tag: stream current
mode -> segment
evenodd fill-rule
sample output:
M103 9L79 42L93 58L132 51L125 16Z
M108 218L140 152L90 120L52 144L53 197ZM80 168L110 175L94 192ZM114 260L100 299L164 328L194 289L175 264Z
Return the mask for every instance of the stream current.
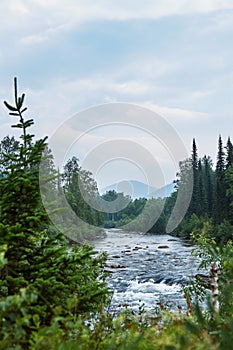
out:
M148 310L156 308L160 302L170 306L170 308L175 309L180 306L186 310L186 303L182 286L188 285L191 279L198 271L200 260L192 255L191 251L195 248L187 242L179 238L168 235L160 235L144 234L125 232L119 229L107 229L105 238L100 239L94 243L95 249L100 252L105 250L108 254L108 257L106 269L110 274L107 280L109 288L114 291L111 304L111 310L115 311L120 310L126 306L130 309L137 311L140 305L144 304L144 309Z

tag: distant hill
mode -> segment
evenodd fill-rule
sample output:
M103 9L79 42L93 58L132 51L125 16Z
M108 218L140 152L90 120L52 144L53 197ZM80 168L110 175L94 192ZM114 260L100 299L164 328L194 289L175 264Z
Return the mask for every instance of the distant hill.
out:
M100 190L100 194L102 195L103 194L107 191L114 190L117 192L123 192L125 196L126 195L130 195L132 199L141 198L157 198L161 197L162 198L170 196L173 191L174 193L174 184L172 183L166 185L160 188L151 187L144 183L139 181L133 180L129 180L131 181L124 181L118 184L116 183L106 187Z

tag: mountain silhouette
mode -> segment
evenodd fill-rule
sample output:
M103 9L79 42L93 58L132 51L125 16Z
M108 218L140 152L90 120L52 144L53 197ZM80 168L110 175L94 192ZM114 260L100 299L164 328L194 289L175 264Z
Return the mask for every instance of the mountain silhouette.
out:
M129 195L132 199L141 198L157 198L161 197L162 198L169 197L174 190L174 183L171 183L164 186L160 188L156 188L148 185L143 182L142 182L135 180L130 180L128 181L123 181L119 183L115 183L108 186L100 190L101 195L107 192L107 191L114 190L117 192L123 192L125 196L126 195Z

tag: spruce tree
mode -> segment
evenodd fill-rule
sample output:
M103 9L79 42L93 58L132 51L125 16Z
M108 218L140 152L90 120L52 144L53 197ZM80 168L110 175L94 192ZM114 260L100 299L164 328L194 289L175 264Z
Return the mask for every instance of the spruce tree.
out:
M1 173L4 171L5 167L9 165L12 163L11 156L13 154L17 153L19 150L19 141L16 140L14 136L10 137L9 135L4 137L0 144L0 171ZM4 168L3 166L3 158L4 160L5 166ZM7 160L8 157L8 162Z
M226 192L228 204L228 219L230 222L232 226L233 224L233 165L231 165L231 166L227 168L225 175L227 186L227 190Z
M215 201L214 214L215 222L217 223L221 223L226 217L227 204L226 203L226 193L225 170L226 169L225 162L225 154L223 149L223 145L221 136L220 134L218 141L218 151L217 156L215 183Z
M207 207L208 205L207 212L209 217L212 217L213 213L214 192L214 172L212 168L212 161L210 157L205 156L203 157L204 175L204 183L207 201Z
M226 162L225 179L224 177L226 188L226 219L229 220L233 225L232 201L230 195L232 191L232 185L230 180L231 178L230 174L232 173L233 163L233 146L229 136L228 138L226 148Z
M198 170L197 187L198 191L197 192L197 204L196 213L199 217L203 217L207 215L208 215L208 207L206 190L205 183L205 173L203 169L203 165L202 164L201 159L199 159L198 164Z
M230 139L230 137L228 137L226 148L226 168L227 168L233 165L233 147L232 143Z
M38 315L41 324L48 324L54 313L54 308L59 306L66 315L67 300L76 297L75 313L84 313L101 309L103 304L107 299L107 293L102 266L105 260L104 256L97 256L90 246L74 247L70 253L64 244L63 233L53 236L49 236L46 230L41 230L42 224L48 223L48 217L41 203L39 184L39 167L42 154L46 146L46 138L33 142L34 135L28 133L28 129L34 124L32 119L27 120L23 117L27 109L23 107L24 99L24 94L19 98L17 90L17 81L15 77L14 82L15 102L14 106L4 102L11 115L19 119L18 123L12 127L18 128L22 131L21 140L18 151L8 155L3 155L1 163L5 170L0 180L1 195L0 200L0 245L7 246L6 257L7 261L0 273L0 297L4 297L17 294L22 288L37 295L37 301L29 305L29 311L32 315ZM9 156L12 161L9 165Z
M189 216L195 213L195 215L198 211L198 156L196 142L194 137L192 145L192 153L191 158L193 177L193 190L192 197L189 209Z

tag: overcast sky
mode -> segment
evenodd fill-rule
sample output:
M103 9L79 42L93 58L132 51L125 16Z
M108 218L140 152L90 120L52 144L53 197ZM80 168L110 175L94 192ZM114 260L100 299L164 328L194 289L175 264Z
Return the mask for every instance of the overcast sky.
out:
M180 137L190 153L192 138L196 138L200 157L207 153L215 159L218 135L222 135L224 142L232 134L233 96L233 0L227 0L58 0L0 0L0 100L12 101L12 84L14 75L19 78L20 90L26 93L30 115L35 121L34 132L37 137L54 135L55 130L75 114L90 107L111 102L127 102L151 109L163 117ZM143 146L154 155L164 175L165 183L175 178L176 165L171 165L158 144L151 145L153 138L131 129L103 128L83 138L84 142L74 149L81 161L85 158L88 143L91 149L100 143L121 137L139 143L139 139L143 140ZM118 180L130 179L143 180L147 177L142 168L137 174L136 167L141 168L134 159L128 167L121 154L121 161L107 162L108 166L100 165L102 177L97 179L102 187ZM0 109L1 137L12 133L7 112L1 102Z

